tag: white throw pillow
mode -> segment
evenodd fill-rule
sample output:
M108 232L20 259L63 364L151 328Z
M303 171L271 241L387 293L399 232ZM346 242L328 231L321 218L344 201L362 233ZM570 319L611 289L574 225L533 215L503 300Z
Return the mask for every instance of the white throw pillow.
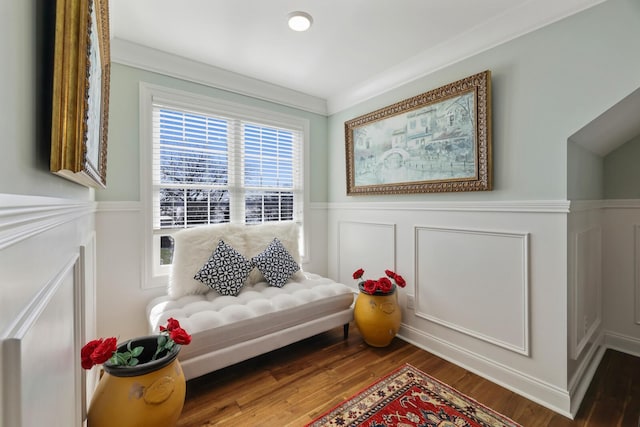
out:
M174 251L172 265L169 276L168 289L168 294L171 298L175 299L185 295L196 294L204 294L211 289L193 277L207 261L221 239L249 259L246 255L244 234L245 226L241 224L224 223L196 227L179 231L173 235L174 241Z

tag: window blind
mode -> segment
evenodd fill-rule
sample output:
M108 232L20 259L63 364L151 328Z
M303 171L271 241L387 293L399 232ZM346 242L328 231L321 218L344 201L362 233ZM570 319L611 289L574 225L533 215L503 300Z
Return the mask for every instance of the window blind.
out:
M226 222L238 222L255 223L268 221L301 220L302 182L300 159L301 130L287 128L231 115L198 112L160 103L153 103L153 120L152 181L154 198L153 207L153 226L155 234L164 234L163 230L191 227L206 224Z

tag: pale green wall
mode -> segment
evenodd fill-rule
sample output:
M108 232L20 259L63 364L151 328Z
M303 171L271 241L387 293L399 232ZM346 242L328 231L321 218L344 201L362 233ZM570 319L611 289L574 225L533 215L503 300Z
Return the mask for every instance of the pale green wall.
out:
M100 201L136 201L140 199L139 132L139 83L143 82L208 96L215 98L284 113L309 120L311 139L309 144L310 172L309 194L311 202L324 202L327 198L327 154L326 145L327 119L323 116L214 88L135 68L114 63L112 67L110 101L109 134L107 189L96 191L96 199Z
M640 134L630 141L608 154L604 159L604 199L640 199ZM640 120L640 111L638 120Z
M568 166L567 173L567 198L570 200L599 200L603 198L603 158L569 140L567 147Z
M567 138L640 86L640 0L609 0L602 4L433 73L329 117L329 164L333 172L329 177L329 201L336 202L355 200L389 200L389 196L346 196L344 148L344 121L487 69L492 71L493 93L493 133L494 191L490 192L409 195L393 196L394 200L542 200L567 199Z
M4 1L0 2L0 56L1 60L0 89L0 127L2 134L0 138L0 193L48 196L72 199L89 200L93 197L93 191L49 172L50 136L51 70L49 66L45 43L51 43L53 39L51 31L55 20L54 2L42 1Z

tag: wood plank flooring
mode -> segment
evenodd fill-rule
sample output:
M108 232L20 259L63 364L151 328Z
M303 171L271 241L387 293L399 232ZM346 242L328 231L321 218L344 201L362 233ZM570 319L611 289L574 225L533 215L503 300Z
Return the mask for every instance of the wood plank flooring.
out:
M609 350L605 354L575 420L571 420L449 362L396 338L389 347L380 349L367 346L352 323L348 340L342 339L342 327L219 371L188 381L186 401L178 427L201 427L208 426L261 427L302 426L346 399L357 393L379 378L405 363L409 363L491 408L507 416L526 427L637 427L640 414L640 358Z

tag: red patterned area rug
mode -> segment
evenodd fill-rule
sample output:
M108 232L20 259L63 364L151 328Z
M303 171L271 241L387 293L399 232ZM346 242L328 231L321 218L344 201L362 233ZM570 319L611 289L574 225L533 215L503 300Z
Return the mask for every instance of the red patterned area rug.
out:
M492 410L412 366L406 364L310 423L307 427L355 426L374 427L523 427L508 418Z

